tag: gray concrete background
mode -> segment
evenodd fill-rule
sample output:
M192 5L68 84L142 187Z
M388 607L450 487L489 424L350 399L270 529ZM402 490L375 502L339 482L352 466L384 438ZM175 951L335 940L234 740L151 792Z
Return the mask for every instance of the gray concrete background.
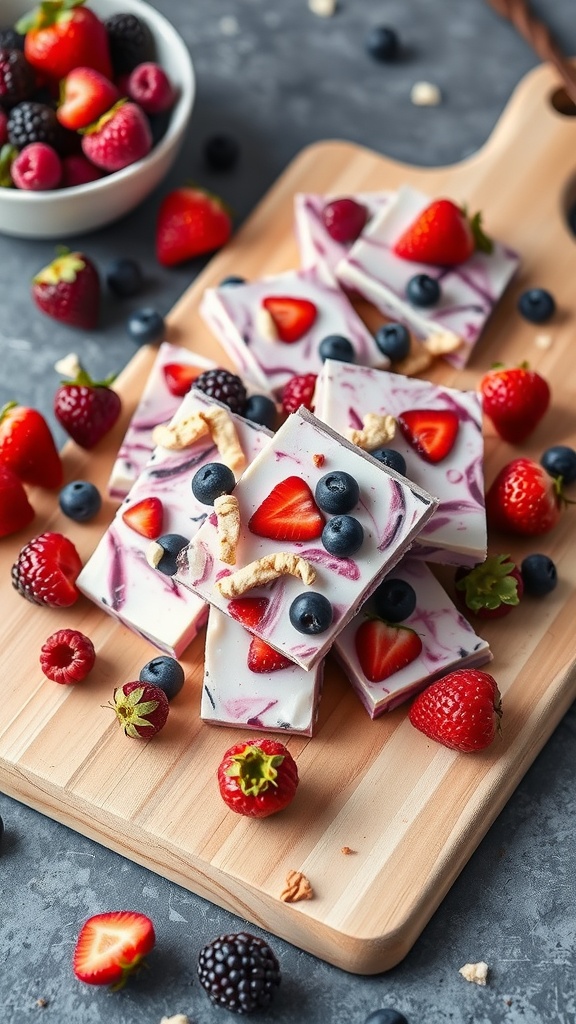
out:
M174 172L138 211L109 228L75 240L103 269L113 256L133 256L143 263L149 284L145 296L125 303L108 298L101 328L85 334L56 325L36 311L29 297L28 281L52 256L53 244L0 237L0 404L12 397L42 409L63 441L51 415L53 362L68 351L77 351L95 376L122 368L134 352L124 326L129 309L153 303L165 314L203 264L199 261L168 271L157 266L153 253L155 212L164 193L189 177L221 193L243 219L291 158L307 143L326 137L349 138L403 161L432 165L456 162L484 143L519 78L537 62L529 48L480 0L342 0L336 18L316 18L301 0L158 0L153 4L178 26L194 57L198 79L198 98L189 135ZM394 1006L413 1024L543 1024L573 1024L576 1020L575 940L576 936L574 749L576 714L572 707L405 960L396 969L371 979L348 975L273 937L269 939L282 964L283 982L273 1010L254 1019L282 1024L362 1024L367 1014L380 1006ZM219 933L242 927L239 919L1 795L0 812L7 826L0 861L0 1022L17 1024L40 1019L50 1024L158 1024L162 1016L183 1012L197 1024L226 1020L225 1013L211 1007L194 977L199 948ZM68 966L79 924L91 913L128 905L153 917L159 938L147 971L117 996L76 983ZM204 138L217 131L233 132L242 144L242 161L232 174L208 174L201 157ZM362 50L367 27L380 22L395 26L406 47L404 59L394 65L377 65ZM569 52L576 52L576 28L573 0L535 3ZM410 105L410 85L422 79L439 84L444 103L433 110ZM483 959L491 966L490 983L485 989L466 983L457 972L463 963Z

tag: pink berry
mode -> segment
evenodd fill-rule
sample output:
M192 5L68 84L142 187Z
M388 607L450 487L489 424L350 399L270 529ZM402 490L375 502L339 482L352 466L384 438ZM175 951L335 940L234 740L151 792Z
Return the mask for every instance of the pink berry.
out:
M86 157L98 167L110 172L122 169L147 155L152 147L152 133L146 116L141 107L132 102L121 102L114 107L95 124L93 131L88 131L82 138L82 149Z
M159 65L153 62L146 62L137 66L131 73L128 79L127 90L129 97L140 105L146 113L155 114L168 110L173 104L175 100L175 91L164 69Z
M92 641L85 635L79 631L71 629L61 629L50 636L42 646L40 656L40 663L43 673L51 680L60 684L73 684L80 681L86 677L93 667L95 662L95 651Z
M88 183L103 177L103 172L92 164L87 158L80 154L63 157L62 163L62 172L61 187L71 187Z
M357 239L366 224L368 212L365 206L349 198L340 198L330 202L324 207L322 218L327 231L334 240L341 243L350 243Z
M283 389L281 399L283 410L287 413L295 412L301 405L313 412L313 401L317 375L310 373L300 375L296 375L288 380Z
M8 116L6 112L0 107L0 146L6 144L8 140L8 134L7 130Z
M45 143L37 142L25 146L14 160L11 167L12 178L17 188L37 191L50 190L56 188L61 180L62 166L59 156L53 148Z

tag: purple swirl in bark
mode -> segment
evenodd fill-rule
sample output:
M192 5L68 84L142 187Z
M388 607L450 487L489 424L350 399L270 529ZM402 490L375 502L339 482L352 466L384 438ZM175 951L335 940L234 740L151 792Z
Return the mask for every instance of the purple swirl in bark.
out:
M110 597L107 603L112 610L118 611L122 608L126 595L126 582L125 578L122 554L122 548L116 533L111 526L108 531L107 538L107 544L109 549L108 558L108 588Z
M184 462L162 466L156 470L152 464L146 472L146 476L151 479L162 480L172 479L190 472L200 463L204 463L210 454L217 451L216 445L211 445L203 450L187 458Z
M350 580L358 580L361 574L358 565L350 558L334 556L324 549L320 548L308 548L299 551L301 557L314 564L318 564L329 571L337 575Z

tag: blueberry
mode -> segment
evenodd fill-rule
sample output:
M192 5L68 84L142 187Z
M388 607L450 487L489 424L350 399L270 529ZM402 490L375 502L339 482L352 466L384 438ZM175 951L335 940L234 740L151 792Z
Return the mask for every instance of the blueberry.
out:
M330 601L322 594L315 592L304 592L292 601L289 611L290 622L297 631L309 635L315 635L325 632L331 624L333 616L333 610Z
M158 686L166 695L168 700L172 700L182 689L185 679L185 673L179 662L168 656L157 656L141 668L139 676L139 681Z
M374 26L369 31L365 39L365 48L369 55L375 59L384 62L393 61L398 57L400 48L398 36L394 29L386 26Z
M518 301L518 308L523 317L533 323L543 323L549 320L554 314L556 307L555 301L552 295L546 290L542 288L532 288L521 294Z
M165 332L165 323L163 318L158 311L150 307L146 307L135 311L130 315L127 321L127 331L132 340L139 344L149 344L162 340Z
M528 556L522 561L520 569L525 592L532 596L544 596L555 588L558 580L556 567L554 563L547 555L535 553Z
M391 1008L383 1008L372 1012L365 1020L365 1024L408 1024L407 1018L399 1012Z
M331 518L327 523L322 531L321 540L324 547L329 553L341 557L352 555L361 547L364 539L364 531L362 526L356 518L346 515L339 515Z
M59 494L59 503L61 511L69 518L78 522L88 521L97 515L102 505L102 499L98 488L90 482L82 480L76 480L63 487Z
M108 287L118 298L127 298L135 295L142 290L144 281L142 270L136 261L126 258L113 260L106 268L105 277Z
M248 397L243 416L253 422L273 430L275 429L277 413L276 405L268 396L257 394Z
M570 208L568 212L568 222L571 232L576 235L576 204L573 204Z
M435 305L438 301L440 297L440 287L438 281L434 278L426 274L421 273L410 278L406 286L406 293L407 297L412 304L422 308L426 308Z
M568 446L558 445L545 450L540 460L542 466L551 477L562 477L563 483L570 484L576 481L576 451Z
M370 454L385 466L394 470L402 475L406 476L406 462L402 454L392 449L380 448L372 451Z
M148 562L152 567L169 576L173 576L177 570L177 556L182 549L188 545L188 538L178 534L166 534L161 536L150 544L146 552L146 557Z
M408 618L414 611L416 607L416 594L413 587L403 579L397 578L385 578L376 589L373 596L374 607L378 616L391 623L401 622Z
M213 462L203 466L194 474L191 484L193 494L196 500L204 504L213 505L216 498L223 495L231 493L235 486L235 477L231 469L223 463Z
M236 139L231 136L224 134L216 134L207 139L204 145L204 159L211 170L218 171L223 171L231 169L238 161L240 153L240 148Z
M375 334L375 340L381 352L393 362L397 362L404 359L408 356L410 349L410 335L407 329L402 324L396 323L382 325Z
M345 471L334 471L321 477L316 486L315 493L316 502L322 510L330 514L343 514L352 510L357 504L359 500L359 485L355 478Z
M245 278L237 275L229 275L221 280L219 286L222 287L234 286L243 285L247 283Z
M344 362L353 363L355 360L355 353L352 345L349 339L340 335L328 335L320 342L319 349L319 355L323 362L327 359L332 359Z

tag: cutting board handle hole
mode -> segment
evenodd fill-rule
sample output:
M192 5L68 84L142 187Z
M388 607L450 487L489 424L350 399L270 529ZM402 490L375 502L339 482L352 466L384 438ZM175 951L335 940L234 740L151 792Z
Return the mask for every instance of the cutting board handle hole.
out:
M554 91L550 98L550 103L555 110L562 115L568 117L576 117L576 105L573 100L569 97L564 87L560 87Z

